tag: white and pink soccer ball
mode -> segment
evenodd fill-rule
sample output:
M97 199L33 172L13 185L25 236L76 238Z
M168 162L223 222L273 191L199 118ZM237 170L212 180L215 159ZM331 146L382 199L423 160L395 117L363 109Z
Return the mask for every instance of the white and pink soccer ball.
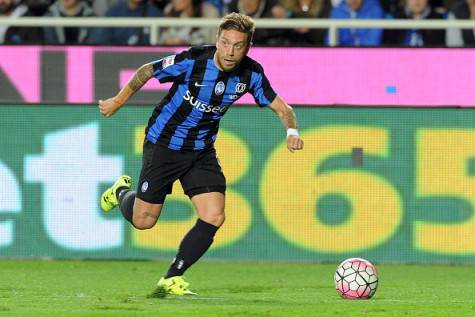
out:
M378 275L375 266L365 259L357 258L351 258L346 260L345 260L338 266L334 276L335 286L336 290L343 298L350 299L370 299L376 291L378 284Z

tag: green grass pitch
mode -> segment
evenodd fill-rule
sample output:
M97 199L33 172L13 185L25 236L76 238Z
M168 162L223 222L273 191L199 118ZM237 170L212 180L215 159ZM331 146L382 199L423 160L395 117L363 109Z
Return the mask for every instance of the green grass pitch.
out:
M200 294L195 297L168 297L161 299L146 297L153 291L155 283L168 266L166 262L118 261L42 261L0 260L0 316L168 316L172 317L187 316L247 316L403 316L475 316L475 267L469 266L377 265L380 277L379 287L374 298L367 301L353 301L340 299L333 287L333 276L336 264L308 264L257 262L218 262L202 261L186 273L193 290Z

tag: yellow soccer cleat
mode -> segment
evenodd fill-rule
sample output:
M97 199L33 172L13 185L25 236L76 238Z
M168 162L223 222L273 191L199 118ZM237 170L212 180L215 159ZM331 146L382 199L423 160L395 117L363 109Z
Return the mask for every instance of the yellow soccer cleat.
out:
M107 212L118 206L119 202L117 197L116 192L118 188L130 188L132 183L131 177L126 175L121 175L116 181L113 186L109 188L101 195L100 202L101 209L106 212Z
M157 288L162 288L165 292L166 294L173 295L183 296L184 295L196 295L198 294L193 292L188 289L189 284L185 281L183 276L175 276L166 279L162 277L157 284Z

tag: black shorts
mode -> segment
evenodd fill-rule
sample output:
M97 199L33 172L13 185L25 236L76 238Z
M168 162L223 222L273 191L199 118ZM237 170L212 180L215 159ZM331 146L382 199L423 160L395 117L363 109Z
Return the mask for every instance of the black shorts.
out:
M146 202L157 204L162 204L165 200L166 195L171 193L173 184L178 178L181 183L184 191L190 198L198 194L210 192L220 192L224 194L226 189L226 181L217 157L215 148L211 147L200 151L176 151L159 144L154 144L148 140L145 140L143 148L143 163L137 190L136 196Z

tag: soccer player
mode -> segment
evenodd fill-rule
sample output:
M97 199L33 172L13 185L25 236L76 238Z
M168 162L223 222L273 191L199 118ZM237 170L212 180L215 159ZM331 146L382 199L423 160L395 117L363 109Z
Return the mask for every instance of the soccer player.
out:
M218 131L220 119L234 102L247 92L251 93L259 106L271 108L280 118L287 131L287 146L290 152L303 149L303 142L298 133L295 113L292 108L275 93L259 64L247 56L255 28L254 21L249 17L235 12L223 17L218 29L216 46L193 47L183 52L141 66L115 97L99 101L99 108L102 115L109 117L122 107L132 95L154 76L161 82L173 82L172 87L155 109L148 123L143 149L143 164L136 191L131 190L131 177L123 175L102 194L100 202L103 211L109 211L118 206L126 220L139 230L152 228L159 218L166 195L171 193L173 182L179 179L185 192L190 198L197 212L198 220L181 242L177 254L165 276L159 280L158 287L173 295L187 295L196 294L188 289L189 284L183 278L183 273L206 252L212 243L215 234L225 219L225 195L226 183L213 145Z

